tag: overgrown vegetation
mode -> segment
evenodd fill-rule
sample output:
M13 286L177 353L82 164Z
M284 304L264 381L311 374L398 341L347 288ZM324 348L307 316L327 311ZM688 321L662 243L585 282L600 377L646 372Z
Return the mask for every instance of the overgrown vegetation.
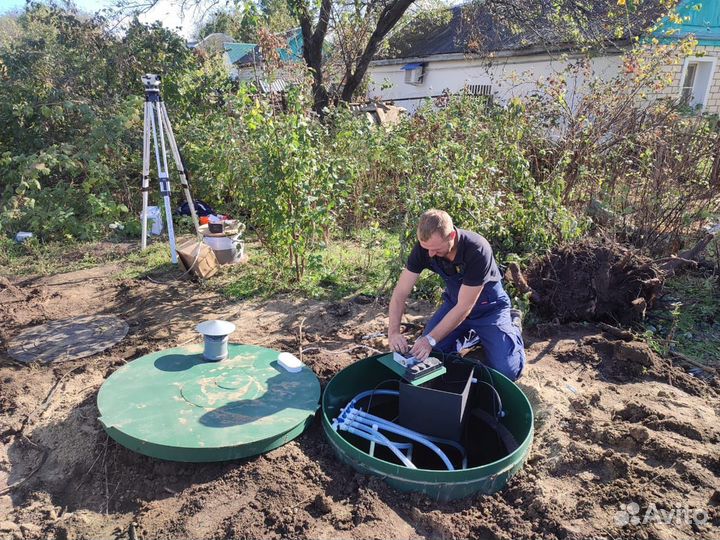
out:
M670 82L665 67L676 65L684 58L692 54L697 43L691 38L671 44L656 43L640 46L624 57L624 72L609 80L594 80L589 95L580 99L568 91L569 82L577 77L590 77L589 64L581 61L564 76L549 78L543 89L543 96L524 105L533 125L545 124L554 136L550 138L527 138L525 142L534 161L534 174L542 183L553 182L563 185L559 194L562 205L590 215L594 222L620 239L657 256L678 252L686 240L697 234L702 226L717 220L720 213L720 199L717 194L720 183L720 138L716 118L687 113L673 98L655 99Z
M175 80L197 63L179 36L158 26L146 26L134 22L121 40L111 36L99 20L79 20L75 15L56 8L35 5L18 17L19 35L0 49L0 125L0 191L2 198L0 225L5 232L22 229L32 231L43 240L93 239L110 234L110 223L127 221L136 197L138 134L142 128L142 99L140 95L139 76L147 70L167 74L165 90L171 102L182 102L188 88L179 89ZM195 106L200 110L203 104L200 100Z
M163 75L163 94L189 170L195 196L247 223L262 252L228 290L238 296L297 288L314 297L382 288L409 249L416 217L428 207L446 208L459 225L483 233L493 244L501 262L521 261L598 227L654 256L675 253L719 213L720 140L714 119L684 113L673 102L649 98L668 83L661 68L693 52L694 42L637 47L625 57L625 72L612 81L592 83L588 96L572 95L567 81L576 75L590 76L587 64L579 61L570 73L548 79L536 97L502 106L474 96L462 95L427 103L416 115L391 128L374 127L342 106L328 111L321 122L312 112L314 98L310 87L295 87L280 100L256 94L251 87L231 84L219 57L202 58L190 52L179 37L159 27L133 23L122 38L107 31L101 19L82 20L59 8L30 5L0 44L0 119L5 127L0 134L0 230L9 239L19 230L31 230L41 243L137 237L140 190L142 107L141 73L152 70ZM368 252L380 249L365 240L371 230L385 253L367 262L344 241L357 238ZM429 281L423 293L431 297L436 285Z
M279 293L292 291L301 293L305 297L323 299L337 299L352 295L374 297L391 287L395 276L398 247L397 237L379 229L366 229L355 232L353 238L335 241L312 254L308 262L308 269L299 282L294 282L294 276L289 266L279 265L261 245L252 245L251 250L253 254L245 266L236 268L231 283L224 288L228 295L238 298L267 297Z
M645 328L645 337L657 352L665 356L674 352L699 360L708 365L720 365L720 289L717 276L688 274L670 279L666 284L667 294L664 299L663 308L653 312Z

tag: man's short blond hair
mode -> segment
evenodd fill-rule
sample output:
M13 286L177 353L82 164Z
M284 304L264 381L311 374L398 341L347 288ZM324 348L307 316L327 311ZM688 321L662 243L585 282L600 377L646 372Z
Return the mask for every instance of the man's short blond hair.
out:
M419 240L424 242L429 240L433 234L439 234L443 239L448 237L454 229L452 220L448 213L442 210L430 209L423 213L419 221L417 229L417 236Z

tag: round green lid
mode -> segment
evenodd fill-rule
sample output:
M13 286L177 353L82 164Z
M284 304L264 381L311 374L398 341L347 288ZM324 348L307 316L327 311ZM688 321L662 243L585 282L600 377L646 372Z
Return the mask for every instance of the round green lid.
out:
M149 456L168 460L194 462L219 461L242 458L262 453L282 445L299 435L310 423L319 404L320 386L316 375L306 365L297 373L287 372L278 362L278 351L255 346L230 344L228 358L217 363L203 360L201 344L155 352L134 360L111 375L101 387L97 400L101 423L112 438L129 449Z

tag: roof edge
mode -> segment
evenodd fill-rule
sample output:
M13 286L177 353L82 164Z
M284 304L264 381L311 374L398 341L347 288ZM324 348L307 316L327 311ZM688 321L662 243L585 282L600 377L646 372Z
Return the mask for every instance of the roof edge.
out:
M531 56L551 55L554 53L568 53L578 57L587 54L576 49L570 44L565 44L551 48L543 47L535 47L523 49L507 49L484 54L472 53L450 53L422 56L380 59L371 61L370 65L375 66L403 64L415 62L445 61L475 59L488 59ZM614 55L621 54L621 50L627 47L632 41L628 39L618 40L611 42L618 49L614 51L604 51L601 49L593 49L592 52L605 52L609 55Z

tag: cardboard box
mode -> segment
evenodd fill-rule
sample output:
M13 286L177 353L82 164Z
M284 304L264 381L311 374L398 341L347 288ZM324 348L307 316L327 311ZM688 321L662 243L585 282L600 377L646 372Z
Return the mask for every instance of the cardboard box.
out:
M180 244L177 249L178 260L183 271L190 269L190 272L199 277L204 279L213 276L219 270L219 264L214 252L210 247L203 243L193 239Z

